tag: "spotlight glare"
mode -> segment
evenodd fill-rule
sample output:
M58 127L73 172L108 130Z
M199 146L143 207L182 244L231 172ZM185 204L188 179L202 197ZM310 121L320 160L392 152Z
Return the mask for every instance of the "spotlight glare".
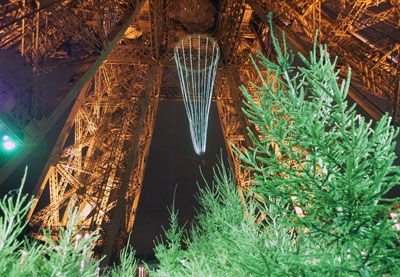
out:
M3 138L4 141L7 141L11 138L7 135L4 135Z
M6 140L8 141L4 142L3 146L5 150L11 151L12 150L16 147L16 143L10 140Z

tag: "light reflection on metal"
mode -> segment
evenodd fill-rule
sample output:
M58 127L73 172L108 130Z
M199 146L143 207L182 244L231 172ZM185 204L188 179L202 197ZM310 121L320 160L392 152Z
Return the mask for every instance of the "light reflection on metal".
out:
M195 152L199 155L203 154L206 149L206 145L208 122L209 113L217 66L220 54L218 43L213 39L205 35L196 34L187 36L180 40L176 46L174 52L174 57L176 64L186 111L188 117L192 141Z

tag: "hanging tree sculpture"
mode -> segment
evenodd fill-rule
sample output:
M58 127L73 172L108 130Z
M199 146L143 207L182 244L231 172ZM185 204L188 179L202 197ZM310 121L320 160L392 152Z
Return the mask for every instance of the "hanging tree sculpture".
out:
M177 67L185 107L189 122L191 136L195 152L199 155L203 154L206 149L206 145L208 122L209 113L216 72L219 55L219 47L217 42L213 39L205 35L196 34L187 36L180 40L177 44L174 51L174 57Z

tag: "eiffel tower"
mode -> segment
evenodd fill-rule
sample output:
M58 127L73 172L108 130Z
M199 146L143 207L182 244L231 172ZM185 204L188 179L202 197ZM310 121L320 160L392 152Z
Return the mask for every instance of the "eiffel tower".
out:
M240 165L240 161L233 153L233 147L240 149L251 145L245 128L254 129L241 111L243 97L238 87L249 82L261 83L249 54L256 56L259 51L272 59L268 12L273 12L273 23L278 32L285 32L291 47L305 53L311 48L317 28L319 42L327 44L330 53L340 57L338 66L345 75L349 65L353 70L350 97L373 118L378 119L387 110L397 122L399 118L399 55L400 47L398 34L400 5L396 0L291 0L283 1L261 0L29 0L0 0L0 54L6 51L16 53L30 68L31 81L28 88L19 91L14 89L4 77L0 74L1 126L18 135L23 145L30 145L29 149L16 153L13 158L0 160L0 184L5 181L39 144L42 139L62 121L63 127L47 160L33 192L36 200L28 215L33 236L40 238L39 228L50 228L53 235L70 221L68 210L79 207L79 226L83 232L96 231L101 235L95 252L107 255L105 262L123 246L134 226L137 209L159 101L182 101L180 88L173 57L174 46L184 36L195 33L206 33L218 41L221 51L221 61L218 69L214 96L226 145L239 191L246 189L248 174ZM51 81L52 85L48 85L49 79L59 75L63 77Z

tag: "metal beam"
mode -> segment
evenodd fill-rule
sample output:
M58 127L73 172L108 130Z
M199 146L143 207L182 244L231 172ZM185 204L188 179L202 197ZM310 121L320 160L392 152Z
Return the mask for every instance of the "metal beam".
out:
M87 94L92 87L93 81L88 81L83 87L81 91L76 99L67 119L66 120L58 138L48 159L37 182L32 194L35 196L33 204L27 216L27 220L30 220L33 212L36 208L37 203L41 197L44 190L44 186L46 185L45 181L48 177L49 172L51 167L56 161L60 159L63 148L70 133L78 113L81 107L85 102Z
M118 236L127 236L130 230L127 230L124 222L127 215L135 217L136 208L140 194L140 188L133 199L133 203L128 203L126 198L132 179L133 170L137 170L141 172L141 178L142 180L145 168L134 166L138 163L140 156L140 140L143 135L151 137L153 126L156 106L158 102L162 70L161 66L155 65L150 68L148 86L145 95L139 101L139 107L140 111L137 124L132 135L133 139L131 143L130 150L123 162L123 177L120 186L117 200L109 221L104 227L105 237L104 235L105 243L101 254L106 256L102 261L104 265L108 264L110 260L117 252L121 247L117 240ZM148 138L144 148L145 152L142 159L146 159L151 141ZM134 218L129 218L130 223L128 226L133 227ZM127 213L127 207L130 212L133 208L134 212ZM148 127L146 123L152 123Z
M237 43L240 33L240 29L244 14L245 10L245 5L244 0L224 0L221 1L217 24L217 37L221 50L221 61L226 64L230 63L236 50Z

